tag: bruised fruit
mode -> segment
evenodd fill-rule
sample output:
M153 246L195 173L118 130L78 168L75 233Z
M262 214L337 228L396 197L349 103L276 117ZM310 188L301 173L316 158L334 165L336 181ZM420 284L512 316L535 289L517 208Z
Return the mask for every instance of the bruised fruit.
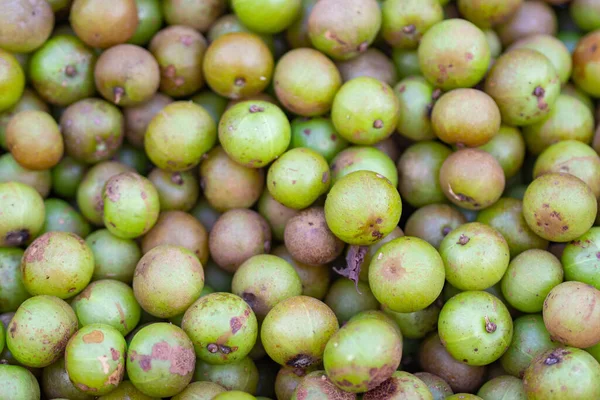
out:
M182 327L192 341L195 351L196 357L211 364L228 364L241 360L249 354L257 339L258 329L257 319L251 307L239 296L229 293L211 293L198 299L185 313L182 322Z
M437 23L443 20L444 15L443 10L438 0L391 0L383 3L382 8L382 22L381 33L384 39L394 48L411 49L417 48L420 41L423 35L426 31Z
M50 35L54 27L55 17L48 1L42 0L15 1L9 0L3 0L0 4L2 11L0 18L0 48L15 53L29 53L35 50L44 44Z
M270 34L279 33L292 24L298 15L301 9L301 0L262 0L257 2L254 0L232 0L231 5L233 10L243 24L253 31Z
M440 96L441 92L438 90L422 76L418 75L409 76L399 82L394 88L394 92L399 101L400 106L397 127L397 132L404 137L415 141L430 140L436 137L431 125L431 113L436 99Z
M0 183L0 207L3 211L0 223L0 247L14 247L29 243L42 231L45 218L45 208L43 200L39 193L32 186L17 182L9 182L5 183Z
M338 388L328 377L325 371L314 371L307 374L298 384L290 398L290 400L318 400L323 399L350 400L354 400L357 398L355 393L351 393Z
M400 400L410 398L417 400L434 400L433 395L425 383L415 375L402 371L395 371L392 376L377 387L366 392L363 396L363 400L374 400L381 399Z

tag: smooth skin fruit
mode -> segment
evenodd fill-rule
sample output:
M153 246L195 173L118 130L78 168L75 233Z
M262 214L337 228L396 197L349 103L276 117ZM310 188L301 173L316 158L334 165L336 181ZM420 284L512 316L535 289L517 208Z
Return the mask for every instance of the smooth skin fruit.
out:
M168 25L182 25L191 27L201 32L206 32L217 19L220 15L224 13L229 3L227 0L187 0L183 2L178 0L162 0L162 12Z
M48 106L33 89L25 89L17 103L12 107L4 111L0 112L0 147L6 149L6 142L5 140L6 128L12 117L22 111L29 110L36 110L48 112L50 111Z
M425 383L420 379L414 375L403 371L396 371L389 379L385 381L379 386L367 392L363 396L363 400L372 400L381 399L400 400L403 398L412 398L420 400L434 400L433 394Z
M597 72L600 68L600 59L596 53L596 49L600 40L600 32L592 32L583 37L578 43L573 55L573 72L572 77L577 86L590 95L596 97L600 96L600 82L597 77Z
M434 139L436 136L432 129L430 116L434 105L434 92L438 98L441 93L437 92L434 86L422 76L418 75L413 75L405 78L399 82L394 88L394 92L399 101L400 108L397 126L397 132L402 136L415 141L422 141Z
M438 0L389 0L382 3L382 22L381 33L386 42L390 44L393 48L414 49L418 47L419 42L426 31L437 23L443 20L444 15L443 10Z
M55 17L48 1L42 0L21 1L5 0L1 0L0 5L2 12L0 19L0 48L10 52L19 53L29 53L35 50L44 44L50 35L54 27Z
M216 384L227 390L239 390L248 393L256 393L258 386L260 373L254 361L250 357L246 357L241 360L233 363L220 365L221 364L210 364L198 359L197 362L193 380L205 383L208 382Z
M0 247L14 247L29 243L42 231L45 218L45 208L43 200L39 193L32 186L17 182L9 182L5 183L0 183L0 207L3 211L3 217L0 221Z
M387 154L377 148L368 146L352 146L338 153L331 163L332 183L334 184L341 178L353 172L361 170L366 170L378 173L386 177L394 187L398 187L398 172L394 163Z
M145 46L162 27L164 18L162 13L160 0L136 0L136 4L138 16L138 25L134 34L127 42L133 44L141 46Z
M452 231L467 222L466 217L457 209L447 204L432 204L418 208L408 219L405 226L405 232L407 236L414 236L425 240L437 249L439 249L441 243L445 237Z
M496 27L499 36L503 46L507 47L512 43L519 39L538 34L556 35L558 26L556 13L545 1L523 1L521 5L511 17L508 21Z
M306 147L319 153L329 162L340 152L350 145L347 141L338 135L330 119L321 117L313 118L296 118L291 121L291 128L292 136L290 144L290 148Z
M505 22L521 7L523 0L493 0L482 3L476 0L458 0L458 9L463 17L481 28L489 28Z
M526 154L526 148L523 136L518 128L513 127L506 125L501 125L496 135L489 140L485 145L478 148L489 153L498 161L502 168L506 179L512 178L513 176L517 175L524 163Z
M233 11L240 20L242 24L246 26L251 30L259 33L272 34L278 33L284 30L294 22L300 13L302 4L301 0L232 0L231 5Z
M17 59L10 53L0 48L0 112L8 110L17 104L24 90L25 84L25 74Z
M566 245L562 254L561 259L566 281L578 281L595 287L600 290L600 277L597 273L598 265L600 261L596 254L600 253L600 248L599 244L600 238L600 227L593 227L580 237Z
M507 50L508 51L518 48L529 48L537 51L545 55L551 62L559 76L561 83L563 84L567 83L571 75L572 69L572 59L571 54L565 45L558 39L550 35L545 35L539 34L525 37L512 44Z
M39 384L35 376L27 369L21 366L13 365L8 365L2 364L0 367L0 384L4 391L3 395L8 396L5 398L16 399L27 399L40 400L40 389Z
M391 59L385 54L379 50L374 48L370 48L355 58L350 60L337 62L336 65L341 75L344 82L346 82L357 77L364 76L368 76L376 78L392 86L396 84L398 80L398 75L395 67Z
M20 269L21 262L24 251L16 248L2 248L0 251L0 272L4 278L0 283L0 313L13 312L17 310L21 303L30 297L22 281L22 277ZM0 335L0 337L5 338L5 335Z

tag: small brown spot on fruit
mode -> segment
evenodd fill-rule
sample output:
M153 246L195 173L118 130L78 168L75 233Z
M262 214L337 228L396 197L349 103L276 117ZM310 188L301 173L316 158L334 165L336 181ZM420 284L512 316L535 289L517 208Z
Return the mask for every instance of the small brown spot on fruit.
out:
M457 243L463 246L467 244L470 240L471 239L467 236L463 234L461 234Z
M263 112L264 110L264 108L254 104L249 107L249 112L252 113Z
M496 331L497 327L497 325L489 319L489 318L487 315L483 318L485 318L485 326L486 332L490 333L494 333Z
M416 31L416 27L414 24L410 24L410 25L405 26L402 28L402 32L406 34L414 34Z
M171 175L171 179L172 183L173 183L180 186L183 185L184 182L183 178L179 172L176 172Z
M245 86L246 82L244 78L238 77L240 78L236 78L234 82L235 86L240 87L241 87Z
M117 104L119 104L125 94L125 92L124 88L120 87L115 87L113 90L114 99L114 103Z
M374 121L373 126L374 128L379 129L383 128L384 124L382 120L380 119L378 119Z
M367 41L363 41L358 47L358 51L362 53L363 52L364 52L368 49L369 43Z
M209 352L214 354L214 353L218 352L219 348L217 344L213 343L211 343L207 345L207 349Z
M99 330L95 330L89 333L90 334L83 335L82 339L84 343L102 343L104 339L104 333Z

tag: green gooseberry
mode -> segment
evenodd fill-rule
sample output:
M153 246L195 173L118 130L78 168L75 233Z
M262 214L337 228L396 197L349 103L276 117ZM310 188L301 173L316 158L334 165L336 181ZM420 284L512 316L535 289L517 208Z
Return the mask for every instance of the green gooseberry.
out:
M82 238L86 238L91 229L90 225L78 211L65 201L60 199L53 198L44 200L44 202L46 213L44 226L41 231L44 233L54 231L71 232Z
M86 242L92 251L94 255L95 266L92 280L111 279L118 280L128 284L132 283L135 268L142 255L138 245L133 239L122 239L112 234L106 229L102 229L94 232L86 238Z
M25 75L21 66L16 58L12 54L7 51L0 49L0 94L0 112L8 110L18 102L24 90L25 84Z
M431 140L436 138L431 125L430 115L434 104L434 92L438 96L440 95L435 91L435 87L422 76L410 74L412 75L405 78L394 86L394 93L398 99L400 107L399 112L399 117L397 125L397 132L404 137L416 141Z
M29 243L40 233L43 227L45 218L45 208L43 200L39 193L31 186L23 183L13 182L0 183L0 207L3 211L2 218L0 221L0 246L5 247L14 247Z
M597 269L600 264L600 259L597 254L600 254L600 227L593 227L577 239L570 242L565 246L561 259L566 281L577 281L591 285L600 290L600 278L597 273Z
M526 150L525 142L521 133L518 128L513 127L506 125L501 125L499 130L495 136L485 144L479 148L489 153L498 161L504 172L506 179L513 177L519 172L525 160Z
M3 395L7 399L40 400L40 389L39 384L35 376L27 369L21 366L0 364L0 385L3 389Z
M0 313L15 312L18 308L30 295L27 291L22 279L20 266L24 251L17 248L0 248L0 274L3 278L0 281Z
M341 178L353 172L361 170L373 171L387 178L394 187L398 187L398 172L394 163L389 156L382 151L376 148L368 146L353 146L339 152L331 162L332 185L334 184Z
M439 316L441 309L441 305L435 302L423 309L418 311L407 313L401 313L393 311L386 307L382 307L382 311L394 321L398 326L404 338L411 339L419 339L423 338L428 334L436 330Z
M350 145L345 139L338 135L330 119L322 117L315 117L313 118L297 118L291 121L291 136L290 149L304 147L315 151L320 154L329 162L341 151Z
M238 390L253 394L257 390L259 378L259 372L253 360L249 356L233 363L220 365L216 364L210 364L198 359L197 362L193 380L205 383L211 383L227 390Z

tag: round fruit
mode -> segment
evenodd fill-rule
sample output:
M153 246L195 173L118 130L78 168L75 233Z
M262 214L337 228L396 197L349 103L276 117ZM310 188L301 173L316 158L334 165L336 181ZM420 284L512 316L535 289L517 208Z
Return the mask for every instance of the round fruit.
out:
M414 375L403 371L395 371L393 375L379 386L367 392L363 396L363 400L376 400L380 399L399 400L411 398L422 400L434 400L433 396L426 384L420 379Z
M355 58L345 61L336 62L336 65L341 75L343 82L362 76L368 76L379 79L391 86L395 85L398 80L397 72L395 66L390 58L382 52L374 48L370 48Z
M65 358L60 358L59 360L43 369L40 381L42 391L47 397L52 399L61 398L72 400L93 400L94 396L85 393L79 390L71 381L68 373L65 368Z
M411 49L416 49L424 33L430 28L444 19L444 14L443 9L438 0L393 0L382 3L382 22L381 33L384 39L394 48Z
M39 96L36 92L30 89L25 89L17 103L12 107L4 111L0 112L0 147L6 149L6 141L5 137L6 133L6 128L12 117L21 112L27 110L35 110L48 112L50 111L48 106Z
M439 249L440 245L445 237L452 231L467 222L465 216L458 210L446 204L432 204L417 209L408 219L405 226L405 232L407 236L414 236L423 239L437 249Z
M46 214L44 226L42 232L60 231L73 233L82 238L86 238L91 229L90 225L79 212L64 200L54 198L44 200Z
M151 39L161 28L163 24L163 16L161 8L161 2L158 0L136 0L136 4L138 17L138 24L134 34L128 41L128 43L143 46L147 44Z
M113 235L107 229L102 229L94 232L86 238L86 242L94 254L95 267L92 280L109 279L113 279L121 281L128 284L132 282L134 271L137 264L142 255L138 246L133 240L127 239L122 239Z
M411 75L399 82L394 88L394 92L399 101L400 106L397 127L397 132L404 137L415 141L430 140L436 138L431 125L431 114L434 104L434 93L436 100L440 94L440 90L436 91L434 86L428 82L425 78L419 75Z
M537 51L545 55L551 62L559 76L561 83L567 83L571 75L572 67L572 60L570 52L564 44L558 39L550 35L539 34L525 37L512 44L508 51L518 48L529 48Z
M43 228L45 217L45 208L43 200L39 193L35 189L28 185L17 182L10 182L6 183L0 183L0 207L3 211L2 218L0 221L0 247L14 247L29 243L40 233Z
M25 84L25 75L22 68L19 64L18 61L12 54L5 51L0 48L0 60L1 64L0 69L0 112L8 110L17 104L24 90ZM0 36L2 33L0 30Z
M483 399L498 400L496 399L508 398L516 400L525 400L527 399L522 381L516 377L504 375L492 379L482 386L479 390L477 394Z
M157 114L169 104L173 102L171 98L158 92L147 102L137 106L124 108L124 113L126 129L125 133L128 143L138 148L143 148L146 130L153 117Z
M426 336L427 334L436 330L439 315L441 308L440 302L434 302L425 309L410 313L401 313L395 312L385 307L382 307L382 311L396 323L400 329L404 338L411 339L420 339Z
M521 5L511 17L508 21L498 26L496 29L503 45L507 46L519 39L538 34L555 35L557 30L557 18L553 9L542 1L523 1Z
M591 285L600 290L600 278L596 272L600 261L597 255L600 251L599 245L600 235L600 227L593 227L583 235L575 240L567 244L563 251L561 261L564 269L565 279L569 281L576 281Z
M472 22L481 28L488 28L506 22L510 17L516 13L523 3L523 0L493 0L481 3L476 0L458 0L458 8L462 16L466 19Z
M330 119L317 117L315 118L297 118L291 121L291 138L290 149L302 147L308 148L315 151L320 154L329 162L340 152L350 144L335 132L335 129Z
M3 389L3 395L11 399L31 399L36 400L40 399L40 389L39 384L35 376L27 369L21 366L0 364L0 384Z
M99 397L98 400L120 400L128 398L132 400L157 400L157 398L148 396L144 394L135 387L130 381L126 380L121 382L117 388L108 394Z
M4 276L0 283L0 313L13 312L17 310L21 303L30 297L22 281L22 277L20 269L21 260L24 253L23 250L14 248L2 248L0 251L0 275Z
M352 172L363 170L373 171L382 175L387 178L394 187L398 187L398 172L394 163L389 156L382 151L376 148L368 146L353 146L339 152L331 162L332 183L334 184L341 178Z
M13 2L12 0L1 0L0 7L3 11L0 17L0 48L15 53L29 53L33 51L44 44L50 35L53 29L55 20L53 11L48 1L42 0L37 0Z
M279 33L292 24L298 16L301 9L301 0L262 0L258 2L251 0L232 0L231 5L233 10L243 24L253 31L270 34Z
M165 0L160 2L162 3L162 9L166 22L170 25L182 25L189 26L201 32L206 32L212 24L220 15L224 13L229 2L225 0L195 0L182 2L178 0Z
M456 295L446 302L440 313L438 331L442 342L447 350L455 359L470 365L478 366L487 365L500 358L509 346L513 335L513 324L511 316L505 305L496 297L486 292L480 291L467 291Z
M328 377L325 371L313 371L306 375L298 384L290 398L290 400L317 400L321 399L352 400L356 400L356 395L345 391L337 387Z
M419 238L406 236L395 239L381 247L373 257L369 267L369 284L374 295L382 305L396 312L407 313L421 310L432 304L442 291L445 278L443 260L433 246Z
M197 360L196 369L194 373L194 381L209 382L216 384L227 390L237 390L244 391L248 393L256 393L259 379L259 371L253 360L249 357L246 357L241 360L236 362L222 365L206 363L199 359Z
M501 125L499 130L496 135L492 138L484 145L478 148L491 154L500 164L504 172L506 179L513 177L519 172L524 162L526 153L525 142L521 132L516 128L505 125Z
M433 374L426 372L419 372L414 375L427 385L431 393L434 397L434 400L445 399L453 394L452 390L448 383L441 378Z
M302 295L309 296L318 299L323 299L328 291L330 280L330 270L325 266L314 266L301 263L291 257L285 246L281 245L272 250L272 254L285 259L295 270L301 280L302 288Z
M284 241L284 233L287 222L293 217L297 215L299 211L285 206L274 199L268 190L264 190L257 204L257 210L268 222L271 228L273 236L277 241Z

